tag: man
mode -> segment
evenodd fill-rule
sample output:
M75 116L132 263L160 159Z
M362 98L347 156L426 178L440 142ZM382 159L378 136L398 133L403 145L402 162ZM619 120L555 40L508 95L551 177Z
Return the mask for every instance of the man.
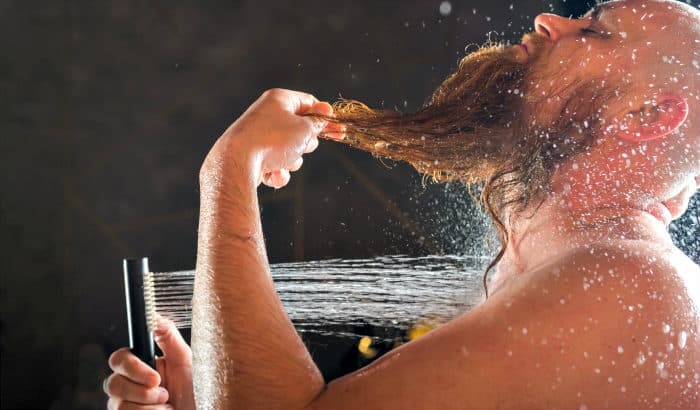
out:
M105 382L112 408L168 408L193 408L191 377L198 407L208 409L299 409L312 410L369 408L462 409L698 409L700 401L700 268L673 245L665 227L682 214L700 181L700 137L698 83L700 12L679 2L659 0L622 0L601 4L581 19L571 20L544 13L535 19L536 34L525 36L524 43L498 53L526 67L521 77L511 76L518 89L499 86L493 76L479 77L479 64L463 62L472 72L450 78L418 117L372 112L356 104L340 107L334 115L345 128L317 119L332 116L331 107L306 94L282 90L269 90L224 133L211 150L200 172L201 210L193 321L194 373L189 350L171 325L160 326L159 343L165 353L157 374L122 348L109 359L115 373ZM484 199L501 228L504 250L498 261L490 298L478 307L410 343L397 348L365 368L326 384L289 320L270 279L258 212L256 189L260 182L279 189L302 164L301 155L315 150L319 133L390 157L404 159L439 178L483 182L493 195ZM426 124L441 138L422 144L404 140L399 131ZM439 166L439 156L461 148L475 171ZM460 124L457 101L486 108L470 123ZM508 154L531 165L498 168ZM469 100L469 81L486 84ZM489 109L501 110L496 119L488 116ZM507 113L519 103L517 115ZM167 391L155 387L162 381Z

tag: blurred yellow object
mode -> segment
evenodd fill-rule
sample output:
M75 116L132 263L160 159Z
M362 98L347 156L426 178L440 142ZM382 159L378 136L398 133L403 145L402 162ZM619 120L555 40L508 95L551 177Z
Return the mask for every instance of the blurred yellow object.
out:
M408 336L409 340L414 340L433 330L436 326L436 324L428 322L419 322L414 324L412 328L408 331Z
M361 338L358 344L358 350L365 358L370 359L376 356L377 350L371 347L372 341L373 340L369 337L366 336Z

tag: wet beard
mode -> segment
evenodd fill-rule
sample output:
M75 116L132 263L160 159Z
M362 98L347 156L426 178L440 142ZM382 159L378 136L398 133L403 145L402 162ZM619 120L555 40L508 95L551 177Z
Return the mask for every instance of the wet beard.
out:
M346 128L346 142L366 151L382 157L410 162L418 171L443 180L458 180L470 183L483 181L493 175L501 157L514 149L520 135L525 132L521 119L524 84L529 68L534 64L517 62L518 50L512 47L497 46L484 48L465 57L460 63L457 71L448 77L434 93L428 103L415 113L402 113L384 110L373 110L356 101L341 101L335 105L335 121L342 123Z

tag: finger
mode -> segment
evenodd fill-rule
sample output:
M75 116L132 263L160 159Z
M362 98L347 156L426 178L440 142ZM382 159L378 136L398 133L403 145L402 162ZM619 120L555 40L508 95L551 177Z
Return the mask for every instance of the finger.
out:
M345 139L346 128L344 125L332 122L328 122L325 126L321 132L322 136L332 140L341 141Z
M311 107L307 113L313 113L318 114L329 117L333 115L333 108L329 103L325 102L317 102ZM311 117L310 118L314 123L315 130L317 129L316 133L320 133L326 126L328 122L327 120Z
M300 115L298 118L302 127L307 129L303 132L307 135L307 139L314 137L321 133L326 126L328 121L322 118L304 115ZM307 114L311 113L329 116L333 113L332 107L327 102L318 102L312 106L302 114Z
M325 102L318 102L314 103L306 113L312 113L319 114L325 116L332 116L333 114L333 109L332 107L329 103L324 101Z
M110 398L107 403L107 409L110 410L172 410L175 408L170 404L166 404L146 405L127 402L112 398Z
M283 169L275 171L269 173L266 178L265 185L269 186L273 188L278 189L286 186L290 179L290 175L288 170Z
M143 404L158 404L167 403L169 396L168 392L165 388L159 387L147 387L133 382L125 377L118 374L113 374L106 379L103 385L103 389L108 396L125 401Z
M311 138L310 138L303 152L304 153L310 153L316 150L319 144L319 141L317 137L313 137Z
M298 115L310 112L314 112L314 106L318 104L319 100L314 96L310 94L302 92L296 91L291 91L289 100L290 104L290 111Z
M289 112L296 114L304 113L318 101L313 95L302 92L277 88L275 89L270 89L263 94L262 98L267 99L272 99L282 103L282 106Z
M161 357L156 357L155 361L156 363L156 368L157 372L161 375L161 379L160 386L167 386L167 380L166 363L165 358Z
M161 316L157 316L157 326L154 335L155 341L162 351L164 356L167 357L168 362L176 366L185 365L190 365L192 362L192 353L191 349L178 330L174 322Z
M116 373L124 376L136 383L151 387L160 385L160 376L155 370L139 359L127 348L123 348L113 352L108 361L111 369Z
M303 158L301 157L299 157L293 164L288 167L288 171L290 172L294 172L299 170L302 167L303 163Z

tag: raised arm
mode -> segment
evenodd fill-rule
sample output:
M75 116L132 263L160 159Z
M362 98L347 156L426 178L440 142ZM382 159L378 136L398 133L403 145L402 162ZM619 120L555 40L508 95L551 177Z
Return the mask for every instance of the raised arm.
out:
M198 409L286 409L290 410L397 409L536 409L549 408L682 409L697 408L700 400L700 367L698 269L691 261L681 266L679 257L639 247L586 249L514 278L484 304L416 340L397 348L367 367L325 385L321 375L288 318L271 281L261 230L256 192L259 180L278 188L288 182L288 173L274 171L299 168L301 154L316 147L315 137L324 125L296 115L311 109L329 115L331 107L318 103L309 95L284 91L267 92L217 140L201 171L201 214L193 318L194 385Z
M331 107L307 94L283 90L270 90L262 95L218 140L206 158L200 173L201 205L193 310L192 347L194 356L194 385L197 407L201 409L301 409L320 393L325 385L322 376L295 330L285 311L272 282L262 233L256 189L261 182L278 189L287 184L290 172L301 168L301 155L315 149L318 144L317 136L323 129L325 123L299 115L310 111L330 115Z

